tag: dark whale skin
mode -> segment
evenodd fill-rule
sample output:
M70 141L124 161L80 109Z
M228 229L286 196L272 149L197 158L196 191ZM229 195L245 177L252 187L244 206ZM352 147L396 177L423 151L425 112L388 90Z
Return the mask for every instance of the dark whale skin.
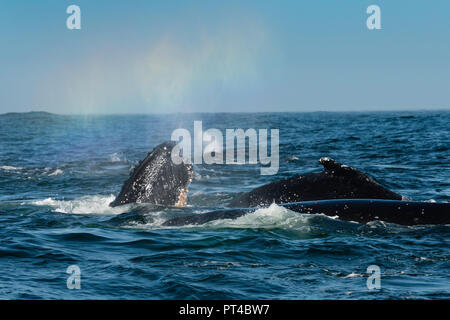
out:
M180 196L185 196L193 176L193 169L191 164L182 163L177 165L173 163L171 157L172 150L176 142L164 142L153 149L144 160L139 163L134 169L129 178L125 181L119 194L114 201L110 203L111 207L132 203L149 203L166 206L175 206L180 200Z
M269 205L274 202L280 204L304 201L334 199L373 199L402 200L402 196L384 187L375 180L362 172L351 167L343 165L332 159L328 158L322 158L318 161L325 167L322 172L299 175L270 183L243 194L234 199L229 203L228 207L236 207L247 208L265 206Z
M450 203L439 203L372 199L341 199L337 200L329 200L311 201L283 204L279 205L291 210L303 214L322 214L346 221L362 223L367 223L371 221L381 221L409 226L418 225L433 225L450 224ZM174 218L167 221L162 225L166 226L200 225L214 220L223 219L235 219L244 215L253 213L256 209L245 208L235 209L226 209L208 212L206 213Z

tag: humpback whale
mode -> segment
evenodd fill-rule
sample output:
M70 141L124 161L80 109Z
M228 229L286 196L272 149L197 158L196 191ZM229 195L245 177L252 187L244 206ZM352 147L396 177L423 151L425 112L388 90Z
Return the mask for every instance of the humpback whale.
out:
M246 214L251 214L257 208L276 203L293 211L304 214L323 214L343 220L364 223L377 220L404 225L450 224L450 203L439 203L408 201L403 201L402 196L384 187L373 178L354 168L342 164L330 158L324 157L319 160L325 169L321 172L299 175L269 183L237 197L229 203L228 208L195 215L174 218L165 222L164 226L196 225L219 219L235 219ZM131 203L149 203L166 206L185 206L188 188L193 176L193 166L187 163L175 164L171 161L171 154L175 142L164 142L156 147L135 168L124 184L118 196L109 206L115 206Z

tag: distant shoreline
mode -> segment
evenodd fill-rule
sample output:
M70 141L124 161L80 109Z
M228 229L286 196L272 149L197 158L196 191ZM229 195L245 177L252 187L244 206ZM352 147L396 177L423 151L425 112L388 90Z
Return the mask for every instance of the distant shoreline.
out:
M319 113L328 114L362 114L385 113L425 113L446 112L450 112L450 108L438 108L434 109L397 109L389 110L385 109L375 110L360 110L326 111L322 110L314 111L266 111L244 112L181 112L159 113L86 113L53 113L45 111L8 112L0 114L0 116L23 115L37 115L60 116L136 116L140 115L145 116L153 115L157 116L162 115L184 115L207 114L280 114L321 114Z

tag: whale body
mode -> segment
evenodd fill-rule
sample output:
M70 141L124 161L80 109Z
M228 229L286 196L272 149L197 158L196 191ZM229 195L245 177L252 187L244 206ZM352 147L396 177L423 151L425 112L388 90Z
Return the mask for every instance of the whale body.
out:
M450 203L439 203L372 199L341 199L337 200L331 200L309 201L283 204L279 205L291 210L303 214L322 214L346 221L362 223L367 223L373 221L381 221L409 226L416 225L425 225L450 224ZM255 213L255 209L245 208L236 208L213 211L206 213L174 218L163 223L164 226L200 225L216 220L223 219L236 219L244 215Z
M354 168L342 164L332 159L324 157L319 160L325 169L321 172L299 175L266 184L251 191L240 195L230 202L229 208L185 217L180 217L165 221L164 226L177 226L191 224L203 224L213 220L222 219L235 219L243 215L254 212L256 207L263 207L275 203L302 214L323 214L336 217L342 220L363 223L379 220L404 225L433 224L450 224L450 204L412 201L402 201L402 196L384 187L373 178ZM186 206L188 187L193 177L193 166L187 163L173 164L171 154L175 142L164 142L156 147L138 164L124 184L118 196L109 206L113 207L129 203L149 203L165 206Z

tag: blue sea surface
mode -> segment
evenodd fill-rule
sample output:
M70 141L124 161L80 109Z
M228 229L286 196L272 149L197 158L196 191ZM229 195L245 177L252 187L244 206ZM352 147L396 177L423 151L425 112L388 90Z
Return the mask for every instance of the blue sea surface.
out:
M22 114L14 113L0 115L0 299L414 299L450 299L450 226L401 226L380 222L361 224L341 221L321 215L302 215L275 205L237 219L214 221L203 226L163 227L162 222L181 214L205 212L223 207L238 194L266 183L296 174L320 171L319 157L327 156L366 172L387 187L413 200L449 202L450 195L450 111L427 112L299 113L187 114L153 115L57 115L39 112ZM225 129L280 129L280 170L275 176L260 176L260 165L194 165L195 175L191 184L186 208L163 208L141 203L114 208L108 206L130 174L130 170L159 143L169 140L174 129L185 128L192 132L194 120L203 120L203 129L216 128L225 133ZM366 284L369 265L378 265L381 271L381 289L369 290ZM69 290L67 284L70 275L66 271L73 264L81 269L81 288Z

